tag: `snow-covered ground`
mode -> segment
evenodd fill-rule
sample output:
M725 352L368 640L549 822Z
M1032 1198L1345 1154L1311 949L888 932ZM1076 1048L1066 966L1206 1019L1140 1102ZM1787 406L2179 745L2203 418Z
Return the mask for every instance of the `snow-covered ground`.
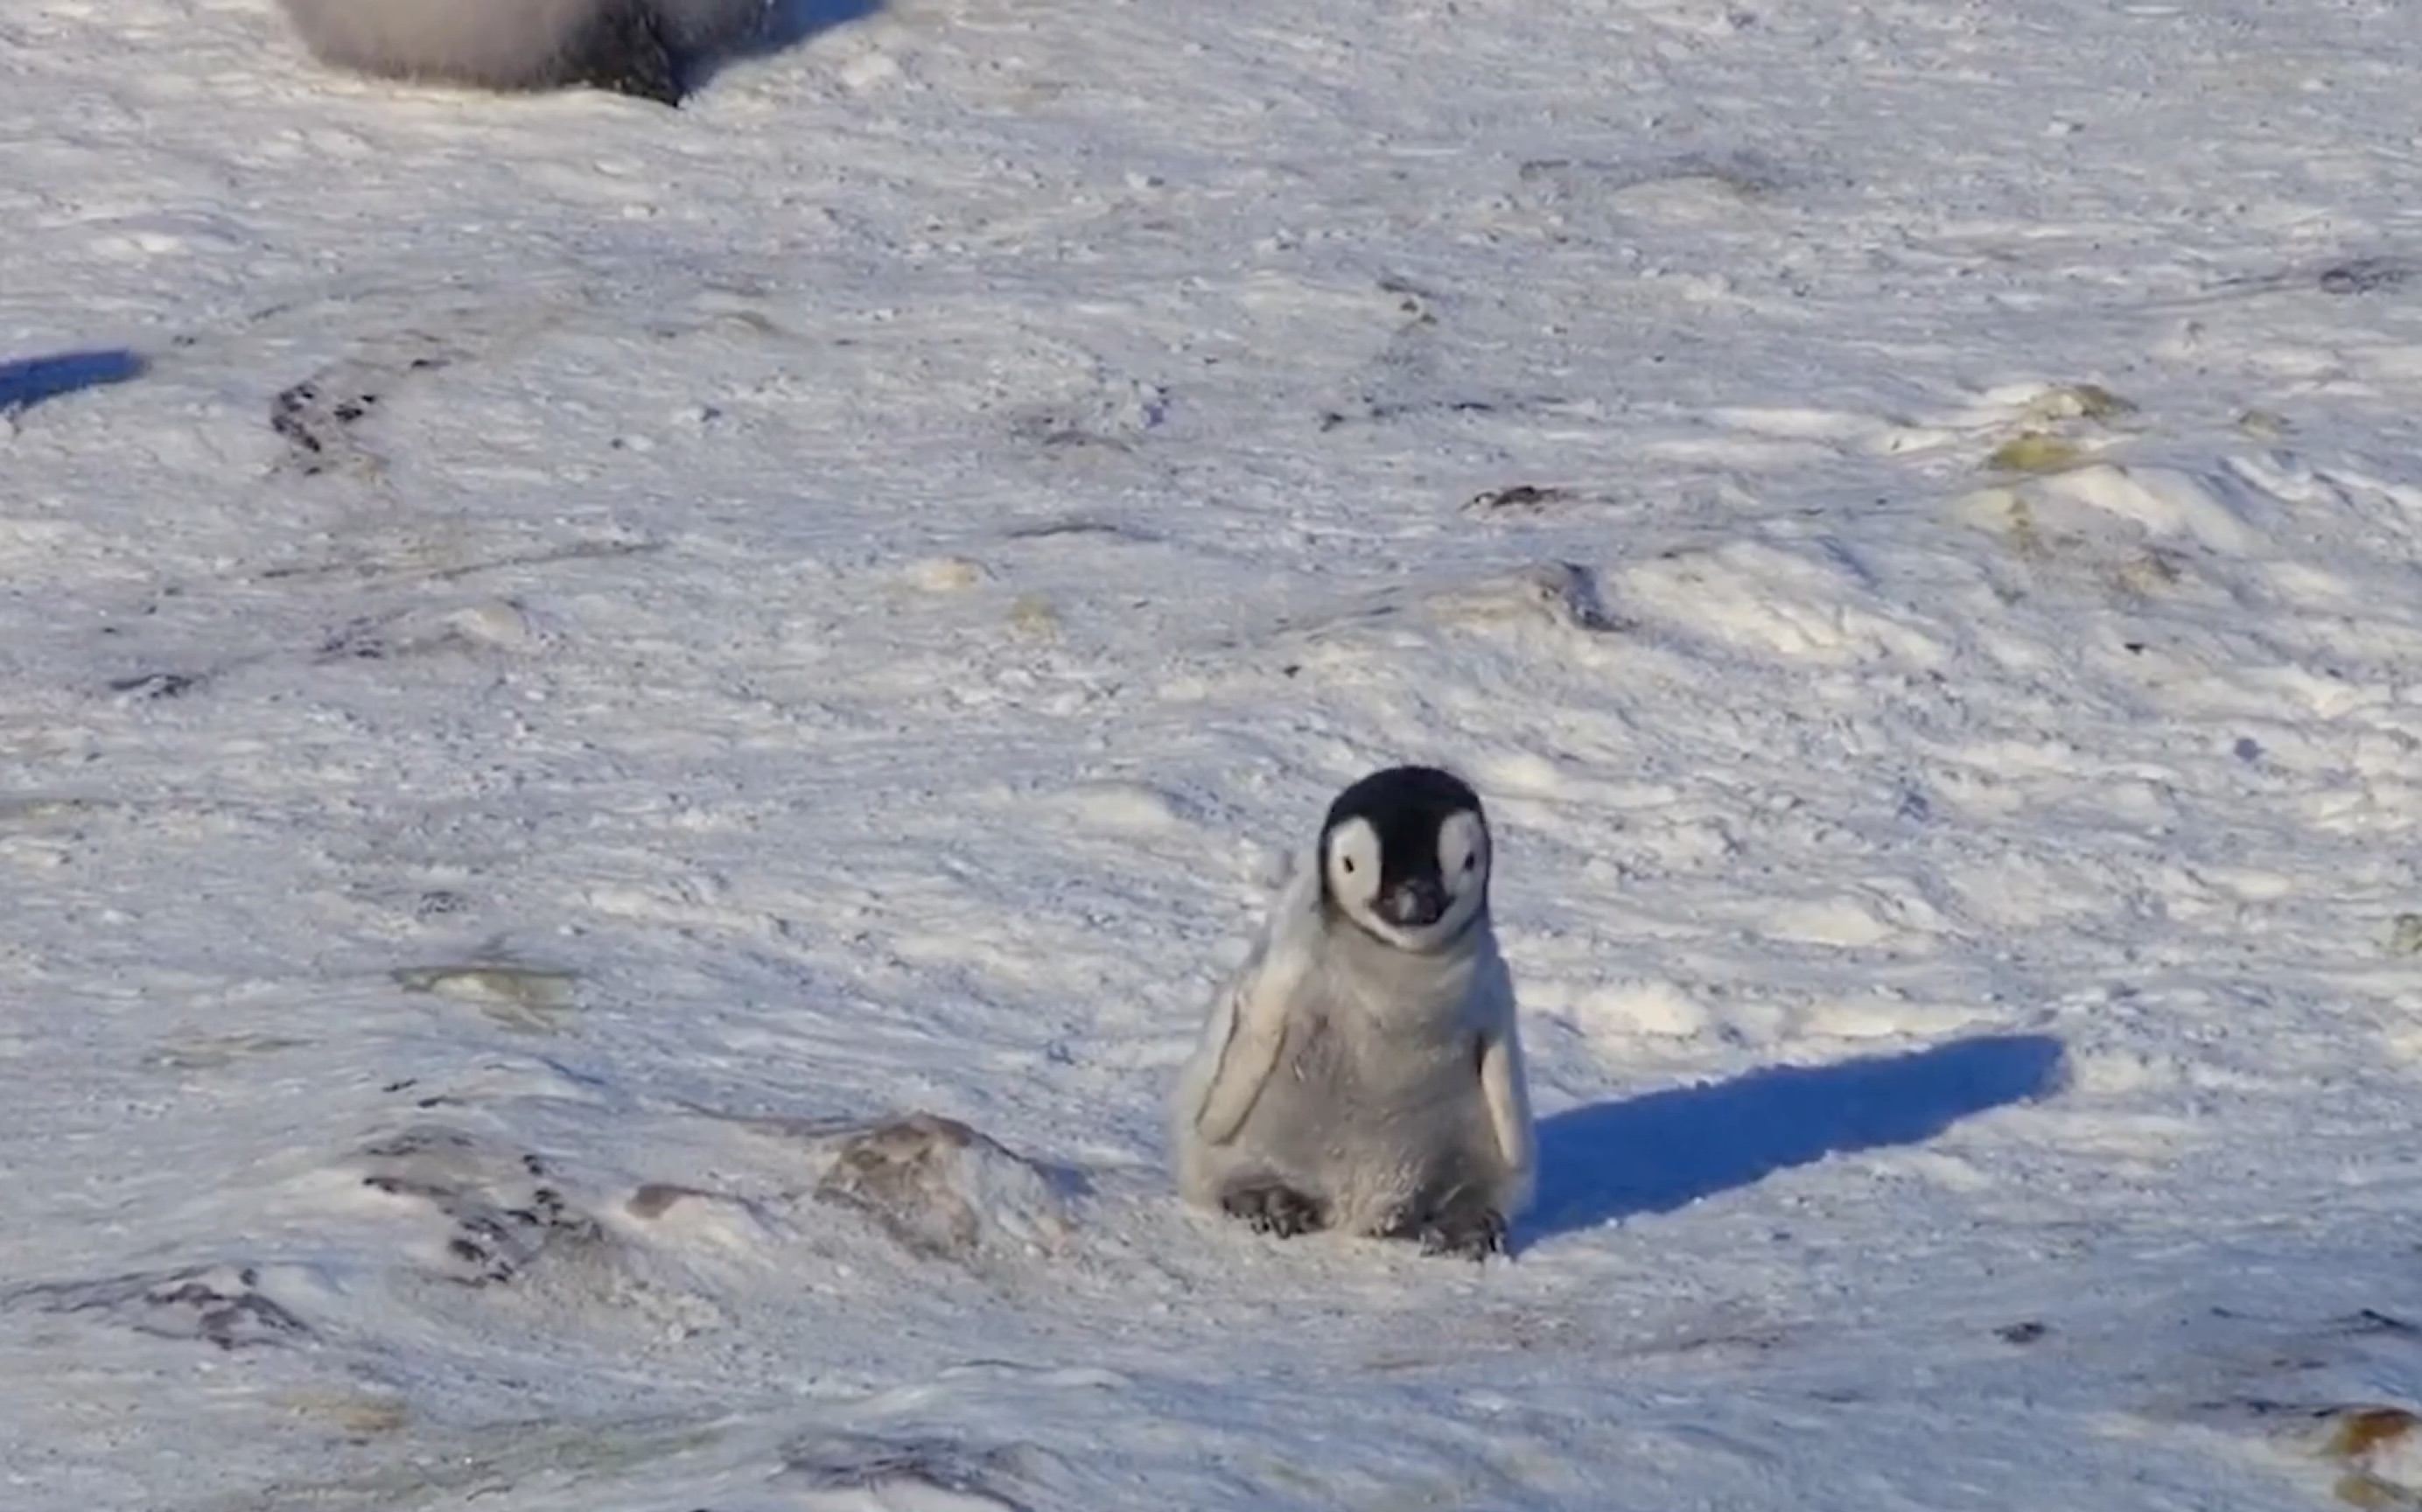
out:
M0 1503L14 1512L808 1512L821 1508L2224 1510L2413 1504L2422 1331L2422 7L2397 1L905 0L726 69L682 112L591 94L509 100L337 77L306 59L266 0L0 0ZM1159 1098L1274 870L1344 780L1395 759L1448 760L1482 784L1502 835L1498 922L1520 985L1548 1171L1516 1260L1481 1268L1342 1240L1275 1244L1181 1210L1166 1190ZM917 1110L950 1123L847 1142L870 1119Z

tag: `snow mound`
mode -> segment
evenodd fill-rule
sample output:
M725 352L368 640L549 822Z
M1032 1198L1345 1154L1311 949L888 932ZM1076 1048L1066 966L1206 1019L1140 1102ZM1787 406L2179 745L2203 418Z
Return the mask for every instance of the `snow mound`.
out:
M605 1233L594 1220L571 1204L544 1160L535 1154L515 1151L451 1127L422 1124L372 1142L360 1150L358 1185L373 1203L389 1207L415 1231L404 1251L419 1267L444 1278L477 1286L511 1281L553 1247L602 1244Z

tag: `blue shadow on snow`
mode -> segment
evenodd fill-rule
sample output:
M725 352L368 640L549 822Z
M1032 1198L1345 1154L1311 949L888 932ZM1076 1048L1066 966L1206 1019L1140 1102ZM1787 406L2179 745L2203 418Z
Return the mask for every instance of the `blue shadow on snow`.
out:
M783 46L794 43L819 31L870 17L879 10L884 0L778 0L772 10L771 31Z
M143 355L128 350L115 349L66 353L12 361L0 361L0 414L29 408L43 402L86 388L118 384L141 376L149 366Z
M1592 1228L1629 1216L1668 1211L1833 1154L1921 1142L1967 1116L2056 1091L2064 1077L2061 1042L2044 1035L1986 1035L1895 1055L1867 1057L1818 1066L1769 1068L1726 1080L1585 1106L1550 1116L1539 1125L1540 1188L1533 1210L1520 1226L1527 1240Z
M682 74L685 92L697 92L731 63L744 59L763 57L784 52L825 31L869 18L880 11L886 0L776 0L759 35L737 46L685 60Z

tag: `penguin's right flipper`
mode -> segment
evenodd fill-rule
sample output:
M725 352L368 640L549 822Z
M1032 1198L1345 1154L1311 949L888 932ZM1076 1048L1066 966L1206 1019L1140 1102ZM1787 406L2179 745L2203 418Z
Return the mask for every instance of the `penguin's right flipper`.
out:
M1213 1033L1219 1042L1217 1063L1193 1112L1196 1132L1213 1145L1226 1144L1236 1137L1270 1077L1276 1072L1285 1037L1287 1002L1284 988L1274 992L1266 977L1256 974L1250 977L1223 998L1217 1008Z
M676 107L684 96L679 63L658 27L647 0L608 0L589 27L572 44L565 59L565 84L586 86Z
M1215 1063L1191 1111L1195 1129L1209 1144L1225 1144L1235 1138L1269 1079L1278 1070L1297 1000L1316 966L1317 875L1298 868L1289 877L1252 952L1216 1005L1207 1037L1218 1045Z

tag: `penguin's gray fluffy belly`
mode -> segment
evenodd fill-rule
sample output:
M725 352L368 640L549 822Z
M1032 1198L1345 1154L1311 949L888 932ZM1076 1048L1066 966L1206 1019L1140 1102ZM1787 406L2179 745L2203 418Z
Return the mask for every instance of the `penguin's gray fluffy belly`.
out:
M763 35L771 0L280 0L291 24L311 52L324 63L379 76L446 82L500 90L529 90L585 85L674 105L685 91L684 75L698 60Z
M1322 1202L1332 1224L1348 1232L1373 1235L1447 1207L1491 1205L1505 1176L1475 1071L1476 1036L1461 1027L1376 1030L1337 1017L1358 1012L1351 1004L1333 1003L1291 1024L1280 1068L1248 1119L1245 1140L1262 1172Z
M1491 1210L1507 1217L1521 1182L1500 1154L1476 1063L1484 1023L1473 984L1494 963L1494 952L1449 960L1405 955L1342 929L1327 938L1328 969L1313 975L1291 1008L1280 1059L1232 1142L1207 1147L1184 1127L1178 1133L1183 1185L1208 1206L1231 1193L1273 1185L1313 1200L1327 1225L1359 1235L1381 1235L1451 1212Z

